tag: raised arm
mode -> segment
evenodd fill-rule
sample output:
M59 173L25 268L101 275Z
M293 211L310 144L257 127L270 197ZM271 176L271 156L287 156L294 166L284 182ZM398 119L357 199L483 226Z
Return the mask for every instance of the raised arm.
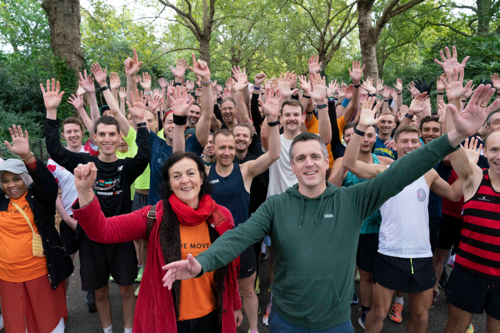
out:
M142 63L138 61L138 57L135 48L133 50L133 59L129 57L124 61L125 70L127 78L127 86L126 90L127 94L126 98L129 103L131 103L131 95L137 88L137 82L135 77Z
M260 138L261 126L261 117L258 106L259 106L259 99L261 90L263 81L264 82L266 76L264 73L260 73L254 76L254 81L255 79L254 90L251 99L251 112L252 118L256 133Z
M375 177L379 173L384 171L387 167L377 164L368 164L357 159L362 141L365 133L369 126L375 125L379 120L374 118L375 111L371 109L375 107L376 99L372 97L370 98L363 104L359 122L355 129L355 133L350 140L343 158L342 164L344 168L362 179L370 179Z
M403 81L399 78L398 77L396 84L394 84L394 88L395 88L397 94L397 98L393 100L396 100L394 113L395 115L400 109L403 103L403 98L402 94L403 90Z
M246 123L250 127L251 131L251 137L253 136L254 132L251 120L249 117L248 108L243 96L243 92L248 86L247 76L245 72L241 72L239 68L234 67L232 70L236 81L233 82L233 95L235 99L238 112L241 122Z
M87 75L86 68L83 73L79 73L80 79L79 85L86 91L89 101L90 113L90 117L93 124L95 123L100 116L99 109L96 98L95 93L95 89L94 80L91 75Z
M188 68L188 69L201 78L202 91L201 102L201 114L196 127L196 138L202 147L206 145L210 131L212 118L214 110L213 92L210 77L210 71L206 62L201 60L196 61L195 53L192 54L193 66Z
M330 142L332 137L332 129L331 129L328 111L328 101L326 97L326 83L325 78L318 74L311 75L312 91L310 91L310 96L316 103L318 111L318 133L324 142Z
M110 76L109 77L109 82L110 82L109 86L111 90L111 92L116 102L118 103L119 99L119 90L121 83L121 81L118 74L116 72L112 72Z
M174 129L172 143L172 148L174 153L180 151L185 151L185 141L184 132L186 127L187 119L187 114L191 105L195 102L192 98L188 103L188 95L185 87L176 86L173 90L173 95L168 95L168 97L172 106L174 114Z
M251 181L254 177L264 172L280 157L281 150L279 128L277 125L269 126L269 124L277 121L280 108L280 103L282 96L279 90L274 95L274 88L269 91L266 89L266 103L259 101L266 116L266 120L269 127L269 135L268 148L267 152L255 160L246 162L242 166L242 173L245 180L245 186L250 190Z
M407 126L411 124L412 119L406 115L407 113L412 118L416 115L417 117L422 116L422 113L426 107L426 102L429 98L429 96L427 96L427 92L418 95L413 99L409 108L405 106L402 106L401 109L405 113L405 117L403 119L400 124L400 126Z
M74 106L79 114L82 120L90 135L90 138L93 144L96 144L91 134L93 133L94 127L93 123L87 113L83 106L83 96L76 95L76 96L72 94L68 99L68 103Z

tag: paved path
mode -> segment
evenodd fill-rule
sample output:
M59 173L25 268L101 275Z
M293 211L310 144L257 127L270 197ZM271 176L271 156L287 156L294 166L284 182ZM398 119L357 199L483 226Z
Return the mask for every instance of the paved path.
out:
M85 298L86 293L81 290L81 285L79 271L79 262L78 255L75 259L75 273L72 275L67 297L69 317L66 333L100 333L102 330L97 313L89 313L86 311ZM446 297L442 295L435 308L430 311L428 332L433 333L444 332L447 316L447 307ZM267 260L261 263L261 292L259 296L259 302L262 312L259 316L259 332L263 333L267 333L269 330L262 325L262 316L269 301L270 293L268 290L269 286L269 273L270 261ZM123 321L121 307L121 300L118 288L115 283L111 283L110 292L112 307L113 324L115 333L119 333L123 332ZM405 305L403 313L403 324L392 323L389 319L385 319L383 332L393 333L406 332L406 323L409 317L408 299L405 295ZM364 331L357 322L360 315L360 305L351 306L352 312L351 319L356 333L363 333ZM486 314L475 316L473 322L477 332L485 332L486 324ZM238 333L247 333L249 328L246 319L238 330Z

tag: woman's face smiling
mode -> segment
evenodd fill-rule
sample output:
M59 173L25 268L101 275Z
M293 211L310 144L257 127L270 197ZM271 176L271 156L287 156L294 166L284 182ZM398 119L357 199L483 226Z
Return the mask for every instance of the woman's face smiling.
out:
M184 158L179 161L170 167L169 174L170 179L169 182L171 189L179 199L194 209L198 208L201 185L203 181L195 161L189 158Z

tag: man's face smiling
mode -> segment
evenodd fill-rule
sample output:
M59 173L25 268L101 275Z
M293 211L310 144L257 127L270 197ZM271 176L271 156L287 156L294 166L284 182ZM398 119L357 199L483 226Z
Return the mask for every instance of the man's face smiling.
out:
M247 150L252 140L250 136L251 134L249 129L245 127L241 126L237 126L233 129L233 133L235 138L235 149L239 151L243 151Z
M315 140L310 140L308 141L300 141L295 143L293 147L293 162L291 163L293 172L298 179L299 187L303 186L307 188L312 189L325 182L326 172L329 166L327 157L325 157L319 142Z
M300 130L301 123L303 118L301 109L299 106L285 105L282 111L281 123L283 124L284 128L291 132L296 132Z
M224 167L228 167L233 163L235 154L235 138L231 135L227 136L220 134L215 138L215 142L214 144L215 148L215 152L217 163Z
M175 125L173 122L173 113L171 113L166 116L164 124L164 135L166 139L172 140L173 138L173 133Z
M484 151L484 155L487 159L490 165L490 171L496 175L500 176L500 131L496 131L489 135L486 141L486 145Z
M64 125L63 132L64 138L65 138L67 142L67 146L73 150L77 150L76 149L81 147L82 143L82 130L80 126L76 124L69 123Z
M122 134L117 132L117 127L114 125L107 125L102 123L97 126L96 134L94 134L94 139L98 145L101 153L105 155L111 155L115 154L118 147L122 138Z
M201 112L201 110L199 106L197 105L192 105L189 110L188 113L188 122L190 126L191 127L195 127L195 126L200 118Z
M439 137L440 137L441 133L441 127L439 123L434 121L430 121L425 123L422 125L422 131L421 136L425 144L426 144Z
M223 116L224 122L229 123L235 123L236 121L236 117L237 109L235 105L230 101L225 101L221 106L221 112Z
M395 125L394 117L391 115L383 115L385 116L381 116L379 121L377 124L380 133L386 135L390 135L396 124Z
M412 132L414 133L400 133L398 140L396 143L396 147L398 156L398 158L400 158L409 153L413 151L421 146L421 144L418 133Z

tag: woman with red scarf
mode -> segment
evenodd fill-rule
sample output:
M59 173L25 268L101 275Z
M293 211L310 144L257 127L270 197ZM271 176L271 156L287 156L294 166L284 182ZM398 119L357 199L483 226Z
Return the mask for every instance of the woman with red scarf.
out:
M162 200L157 203L156 207L149 206L129 214L108 218L104 216L92 189L96 176L97 169L93 163L78 166L74 171L75 182L79 197L79 206L73 209L74 216L91 240L101 243L120 243L140 239L148 239L147 263L141 284L141 290L137 301L133 329L135 333L208 332L235 332L242 320L241 303L237 281L237 271L238 259L211 274L206 274L197 279L181 281L170 290L162 286L163 273L162 268L165 264L197 255L207 249L222 234L233 227L233 220L230 212L225 208L216 204L209 195L209 185L202 159L193 153L178 152L171 155L163 167L162 172L165 180L161 187Z

